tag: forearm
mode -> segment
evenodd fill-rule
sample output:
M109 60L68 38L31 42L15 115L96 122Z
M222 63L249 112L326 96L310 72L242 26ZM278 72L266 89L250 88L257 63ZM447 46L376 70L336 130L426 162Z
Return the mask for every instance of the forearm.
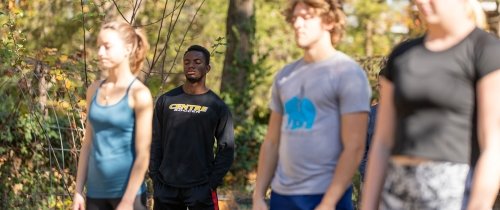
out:
M226 143L225 145L219 145L219 148L221 148L217 153L215 158L214 165L210 180L210 186L214 189L219 185L220 185L225 175L229 170L233 162L234 158L234 147L231 143L229 147Z
M491 209L495 201L498 191L500 183L500 168L498 164L500 161L500 154L495 149L491 148L481 152L481 154L476 166L473 178L472 187L468 209L473 210L487 209Z
M87 175L88 165L88 161L90 153L91 139L87 137L84 141L80 150L80 154L79 156L77 172L76 183L75 192L78 193L82 194L83 192L84 187Z
M160 140L159 138L153 138L151 146L151 153L149 161L149 174L151 178L155 178L153 177L156 176L159 170L159 167L161 163L163 155L162 157L162 154L163 148L161 147Z
M260 150L258 163L257 178L255 188L253 195L253 199L264 199L266 191L269 186L276 169L278 160L278 150L279 145L275 143L269 141L265 142L261 146Z
M149 174L151 178L154 178L158 172L162 159L162 152L163 150L161 142L162 137L161 132L162 134L162 127L160 123L159 111L155 111L153 117L153 127L152 134L151 149L150 147L151 152L150 157ZM158 105L156 106L162 106L160 105L156 104Z
M368 164L367 171L365 177L365 183L362 192L362 204L361 206L363 210L374 210L378 209L380 196L385 178L385 172L388 167L388 161L390 157L390 150L382 144L378 144L375 141L370 149L368 160Z
M127 186L126 190L123 197L122 196L122 201L133 203L138 192L144 180L145 175L148 168L149 162L149 155L147 154L140 154L142 155L137 155L132 168Z
M352 183L352 178L356 172L363 156L364 148L362 146L349 149L344 149L340 155L339 158L332 181L322 201L328 204L336 204L344 194L346 190Z

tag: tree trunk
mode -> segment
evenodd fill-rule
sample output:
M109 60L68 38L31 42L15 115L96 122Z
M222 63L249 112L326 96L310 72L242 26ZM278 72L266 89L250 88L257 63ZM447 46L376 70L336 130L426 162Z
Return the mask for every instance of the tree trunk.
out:
M241 105L235 98L241 97L242 91L246 91L247 83L247 77L252 64L253 48L255 33L254 0L230 0L228 10L228 14L226 26L226 33L227 41L225 57L220 90L236 104ZM238 111L234 111L234 116L236 120L241 119L245 113Z

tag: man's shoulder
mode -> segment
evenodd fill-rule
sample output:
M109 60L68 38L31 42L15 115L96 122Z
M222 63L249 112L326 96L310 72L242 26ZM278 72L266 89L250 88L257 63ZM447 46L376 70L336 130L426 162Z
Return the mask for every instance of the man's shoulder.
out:
M292 71L303 63L303 58L299 59L287 64L281 69L277 72L275 79L276 77L276 79L284 77L292 72Z
M163 103L164 103L169 100L169 98L180 95L184 93L181 86L178 87L174 88L164 93L157 99L156 104Z
M182 91L182 86L178 86L178 87L172 89L164 93L159 97L162 98L173 96L176 96L184 93L183 89Z
M218 110L227 111L231 112L230 111L229 107L225 102L218 94L211 90L210 90L209 94L210 94L212 102L210 103L216 106Z
M331 74L331 75L343 77L359 76L365 73L363 69L359 63L353 58L342 52L338 51L337 51L336 55L329 59L328 69Z
M223 99L216 93L214 91L210 90L209 93L212 99L213 101L214 99L214 102L221 106L226 106L227 108L227 105Z

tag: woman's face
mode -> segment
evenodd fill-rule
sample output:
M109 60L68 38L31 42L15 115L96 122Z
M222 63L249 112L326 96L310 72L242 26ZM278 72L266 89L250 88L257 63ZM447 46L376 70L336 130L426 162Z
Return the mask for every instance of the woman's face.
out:
M420 18L428 24L437 24L445 22L449 22L453 21L454 17L461 14L465 15L463 11L464 5L466 2L466 0L413 0L419 11Z
M117 31L109 29L103 29L99 34L97 43L98 49L98 58L100 67L104 69L110 69L114 68L118 66L124 62L128 62L129 54L130 54L130 50L124 42L120 35L119 35Z

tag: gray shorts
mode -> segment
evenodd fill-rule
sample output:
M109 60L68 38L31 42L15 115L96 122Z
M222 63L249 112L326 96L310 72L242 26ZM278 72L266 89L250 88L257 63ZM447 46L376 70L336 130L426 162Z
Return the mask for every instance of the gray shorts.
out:
M467 164L462 164L447 162L436 162L432 161L412 166L400 165L390 162L386 178L383 189L380 205L380 209L385 210L460 210L464 193L465 182L469 167Z

